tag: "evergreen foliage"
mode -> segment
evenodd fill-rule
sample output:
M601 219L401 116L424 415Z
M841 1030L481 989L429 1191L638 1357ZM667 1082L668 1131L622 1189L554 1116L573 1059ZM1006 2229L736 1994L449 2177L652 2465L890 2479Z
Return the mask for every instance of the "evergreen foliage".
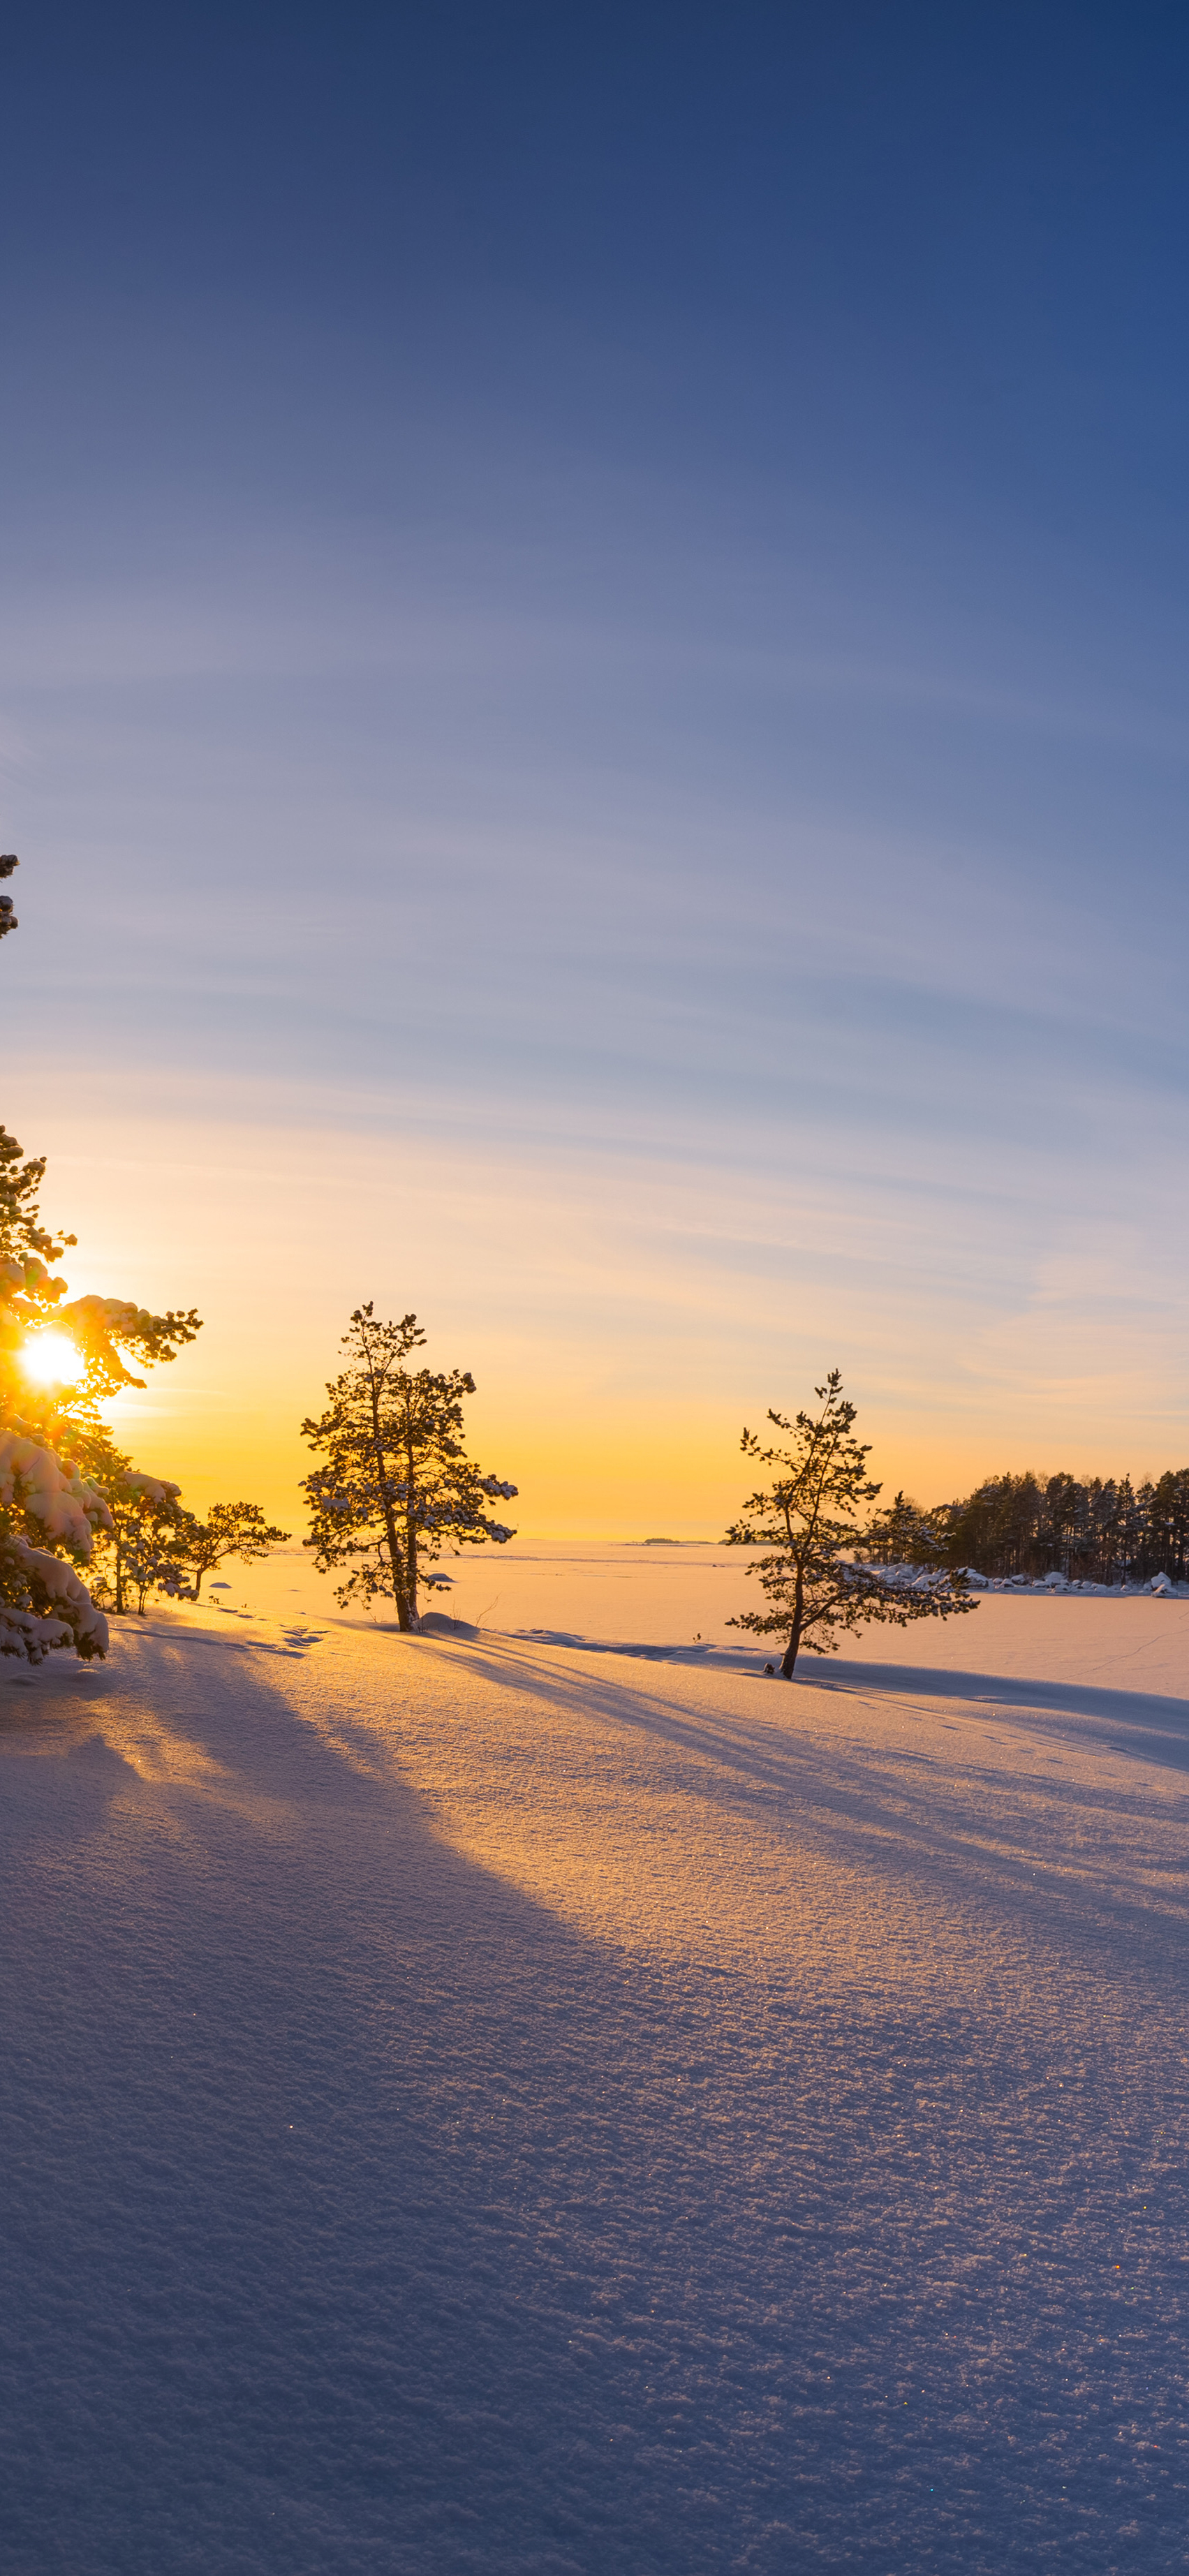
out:
M181 1509L178 1486L140 1472L114 1446L99 1407L123 1387L144 1385L135 1367L171 1362L202 1327L194 1309L156 1315L128 1300L90 1295L68 1299L66 1279L52 1269L77 1237L49 1231L40 1220L39 1198L46 1171L45 1157L25 1156L19 1142L0 1125L0 1651L38 1663L53 1649L72 1645L85 1660L105 1653L109 1638L103 1604L118 1612L144 1606L152 1590L197 1598L203 1573L219 1554L258 1554L285 1534L270 1528L254 1505L216 1506L207 1525ZM71 1343L82 1370L71 1388L37 1389L22 1364L26 1348L48 1327ZM0 936L17 926L10 902L0 900ZM0 880L12 874L18 860L0 855Z
M800 1411L793 1421L770 1409L768 1419L788 1443L762 1446L759 1436L744 1428L741 1444L744 1455L776 1472L770 1483L747 1498L741 1517L727 1533L727 1543L762 1547L768 1552L746 1571L757 1577L769 1607L740 1614L727 1623L760 1635L788 1635L779 1672L790 1680L803 1644L820 1653L838 1652L837 1632L854 1631L871 1621L903 1627L922 1618L951 1616L977 1606L965 1593L962 1579L934 1562L874 1560L873 1549L920 1532L921 1515L900 1494L882 1523L865 1517L882 1488L866 1474L870 1448L853 1437L856 1408L844 1395L837 1368L815 1391L821 1408L816 1417Z
M113 1535L116 1522L104 1486L133 1471L113 1450L98 1404L121 1387L144 1385L129 1364L169 1362L201 1329L194 1309L157 1316L129 1301L93 1295L67 1300L67 1280L50 1269L77 1238L49 1232L40 1221L39 1200L46 1158L25 1156L17 1140L0 1126L0 1654L15 1654L37 1664L54 1648L72 1645L85 1660L106 1652L108 1625L79 1572L89 1565L97 1534ZM82 1365L79 1381L70 1391L35 1388L21 1361L27 1345L49 1326L72 1343ZM0 934L17 926L7 897L0 906ZM0 879L11 875L18 861L9 853L0 858ZM163 1497L177 1490L143 1478L140 1485Z
M88 1585L94 1602L120 1616L134 1610L143 1615L151 1593L162 1592L173 1599L183 1596L187 1582L185 1551L187 1530L195 1524L181 1505L179 1486L135 1471L129 1459L111 1447L99 1474L109 1517L96 1532L88 1572Z
M1076 1477L1066 1471L1044 1477L1031 1471L989 1477L967 1497L923 1509L901 1493L887 1514L869 1526L864 1549L874 1560L969 1569L993 1580L1037 1580L1057 1571L1070 1580L1114 1585L1145 1582L1161 1572L1177 1583L1189 1581L1189 1467L1134 1484L1131 1478Z
M89 1296L68 1300L66 1280L49 1268L77 1238L45 1229L38 1208L46 1158L25 1156L18 1141L0 1126L0 1653L22 1655L35 1664L54 1648L71 1646L86 1660L107 1651L107 1622L84 1578L98 1540L116 1542L117 1514L144 1540L151 1514L162 1515L177 1489L152 1478L136 1478L129 1462L114 1450L98 1406L122 1386L144 1384L129 1363L168 1363L201 1329L195 1310L155 1315L127 1300ZM21 1364L26 1345L49 1326L72 1342L83 1367L77 1384L69 1389L36 1389Z
M12 897L4 896L0 898L0 939L19 927ZM17 855L10 853L0 855L0 880L7 879L19 865Z
M1112 1584L1145 1581L1162 1572L1175 1582L1189 1581L1189 1470L1188 1466L1133 1485L1131 1478L1076 1477L1067 1472L1044 1477L1030 1471L990 1477L971 1494L922 1516L937 1534L946 1563L966 1566L991 1578L1041 1577L1056 1570L1070 1579Z
M169 1361L201 1328L194 1310L157 1316L127 1301L93 1296L65 1302L67 1282L48 1268L76 1238L50 1235L40 1221L38 1195L45 1171L45 1158L25 1158L17 1140L0 1127L0 1652L39 1662L52 1649L71 1645L86 1660L107 1651L107 1622L84 1579L97 1541L117 1543L117 1516L135 1524L142 1539L151 1513L163 1514L178 1489L136 1474L112 1445L98 1406L122 1385L143 1385L127 1362ZM83 1367L78 1383L69 1389L36 1389L21 1364L26 1345L49 1326L72 1342Z
M205 1523L181 1505L179 1488L135 1471L129 1461L113 1449L102 1482L112 1525L96 1532L88 1583L94 1599L117 1614L143 1612L152 1594L198 1602L205 1576L226 1560L257 1561L291 1534L268 1523L260 1506L249 1502L213 1505Z
M469 1371L440 1372L405 1365L427 1338L412 1313L397 1322L376 1320L371 1302L354 1312L342 1344L350 1354L348 1367L326 1386L330 1403L318 1421L305 1420L301 1436L327 1457L303 1482L312 1517L307 1541L320 1571L351 1568L335 1594L340 1603L391 1598L402 1630L417 1629L420 1591L434 1588L433 1567L443 1554L488 1542L504 1544L516 1533L489 1513L492 1500L514 1498L517 1487L479 1469L464 1453L463 1401L476 1390Z
M273 1546L285 1543L292 1534L268 1523L261 1508L252 1502L213 1503L206 1522L188 1519L183 1559L191 1580L187 1598L198 1601L204 1577L225 1561L253 1562L265 1557Z
M863 1553L870 1562L886 1565L913 1564L925 1567L946 1564L946 1526L944 1512L923 1510L900 1489L889 1507L868 1522L863 1537Z
M89 1295L65 1302L68 1281L46 1268L78 1241L73 1234L52 1235L41 1225L38 1200L46 1169L46 1157L25 1157L18 1141L0 1125L0 1368L11 1382L13 1362L32 1332L50 1326L70 1337L83 1363L83 1374L70 1394L70 1412L80 1420L80 1438L95 1419L98 1402L125 1387L144 1387L127 1361L151 1365L174 1361L179 1348L195 1339L202 1323L194 1309L155 1315L129 1301ZM36 1401L27 1386L22 1393L26 1411Z

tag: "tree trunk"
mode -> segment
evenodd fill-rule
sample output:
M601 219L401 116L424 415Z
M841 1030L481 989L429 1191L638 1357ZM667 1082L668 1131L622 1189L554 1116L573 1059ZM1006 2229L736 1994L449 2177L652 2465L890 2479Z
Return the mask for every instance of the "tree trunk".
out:
M382 1507L399 1631L408 1633L415 1623L409 1617L409 1604L404 1587L401 1551L391 1502L386 1489L386 1465L384 1443L380 1421L378 1393L373 1376L371 1387L371 1404L373 1427L373 1451L383 1502Z
M415 1631L419 1628L418 1600L418 1560L416 1514L415 1458L411 1422L406 1409L407 1438L406 1445L406 1563L405 1570L407 1619L410 1630Z
M804 1623L803 1574L802 1566L798 1565L794 1599L794 1611L789 1642L780 1666L781 1676L790 1682L793 1677Z

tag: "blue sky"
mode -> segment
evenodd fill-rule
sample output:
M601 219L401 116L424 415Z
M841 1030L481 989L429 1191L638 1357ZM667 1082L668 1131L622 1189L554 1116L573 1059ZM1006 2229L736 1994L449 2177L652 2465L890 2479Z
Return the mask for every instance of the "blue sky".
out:
M277 1419L331 1366L331 1328L360 1295L427 1309L482 1362L503 1441L539 1405L541 1454L577 1454L605 1421L608 1463L684 1435L705 1462L737 1415L800 1397L838 1359L893 1472L950 1482L1004 1463L1159 1463L1184 1446L1185 804L1184 260L1189 37L1173 9L341 8L72 12L48 7L9 44L4 280L2 815L23 925L5 958L13 1126L52 1151L102 1265L209 1303L215 1412L249 1365ZM316 1135L334 1222L316 1209L284 1370L271 1378L244 1284L266 1271L297 1138ZM161 1206L160 1157L202 1176ZM543 1465L554 1523L579 1513ZM208 1251L234 1236L242 1285Z

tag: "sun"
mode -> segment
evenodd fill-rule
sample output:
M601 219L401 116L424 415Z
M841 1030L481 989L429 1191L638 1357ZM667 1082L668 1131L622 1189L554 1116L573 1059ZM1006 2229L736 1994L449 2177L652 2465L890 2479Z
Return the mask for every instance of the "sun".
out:
M25 1341L21 1355L22 1366L26 1375L36 1384L46 1387L70 1386L76 1383L82 1372L83 1360L75 1344L67 1335L50 1331L42 1333Z

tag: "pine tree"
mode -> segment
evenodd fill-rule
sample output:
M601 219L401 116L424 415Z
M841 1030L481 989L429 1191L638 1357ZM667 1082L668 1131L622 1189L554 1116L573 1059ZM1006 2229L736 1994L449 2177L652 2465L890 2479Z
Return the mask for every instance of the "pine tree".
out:
M747 1498L741 1518L727 1533L727 1543L761 1547L769 1551L747 1572L757 1576L769 1608L742 1613L727 1623L761 1635L788 1634L780 1675L791 1680L801 1646L811 1644L818 1653L837 1652L836 1631L853 1631L871 1621L902 1626L926 1617L946 1617L978 1606L965 1594L962 1576L915 1563L880 1566L864 1558L865 1544L881 1544L880 1524L862 1525L860 1515L882 1490L866 1473L870 1447L851 1436L857 1408L843 1396L841 1374L836 1368L815 1391L822 1410L814 1417L802 1410L793 1421L770 1409L768 1419L789 1444L762 1446L758 1436L745 1428L741 1443L744 1455L777 1471L770 1484ZM908 1513L899 1497L901 1524Z
M268 1523L260 1506L246 1501L227 1504L213 1503L206 1521L191 1520L185 1539L183 1559L189 1579L188 1597L198 1602L204 1576L224 1561L254 1562L266 1556L272 1546L285 1543L291 1534Z
M187 1591L188 1536L197 1525L181 1504L179 1486L134 1470L130 1461L112 1448L101 1475L108 1512L108 1524L97 1531L88 1570L88 1586L95 1601L118 1616L134 1610L143 1616L150 1593L161 1592L176 1600Z
M45 1158L24 1158L18 1142L0 1127L0 1650L38 1663L52 1648L71 1645L85 1660L107 1651L107 1623L84 1579L96 1545L115 1539L117 1514L141 1520L149 1509L164 1510L178 1488L137 1474L112 1445L99 1409L104 1399L125 1386L144 1386L127 1362L170 1362L201 1328L194 1310L157 1316L125 1300L87 1296L64 1303L67 1282L46 1267L76 1241L72 1235L51 1236L40 1223L38 1194L45 1171ZM38 1389L25 1370L24 1359L48 1329L62 1338L81 1367L76 1384ZM117 1582L113 1607L123 1607L124 1585Z
M864 1551L868 1560L885 1566L900 1565L939 1566L944 1560L945 1538L942 1516L933 1510L924 1510L900 1489L887 1509L868 1522L864 1538Z
M0 897L0 939L19 927L12 897ZM0 880L7 879L17 868L19 861L15 853L0 854Z
M516 1533L489 1513L491 1500L516 1496L517 1487L481 1470L464 1454L462 1401L476 1390L470 1372L409 1369L405 1364L427 1339L412 1313L397 1323L376 1320L371 1302L354 1312L343 1343L350 1355L348 1368L326 1386L330 1404L319 1420L306 1419L301 1435L327 1458L302 1482L311 1510L311 1534L305 1541L320 1571L351 1567L335 1596L344 1607L352 1599L392 1598L402 1632L418 1628L420 1589L434 1587L433 1566L442 1555L487 1542L504 1544Z
M169 1362L198 1332L201 1322L194 1310L155 1315L129 1301L92 1295L68 1301L66 1279L50 1269L77 1238L49 1232L41 1223L38 1204L46 1159L24 1156L19 1142L0 1126L0 1655L20 1655L36 1665L53 1649L72 1645L84 1660L106 1652L108 1626L83 1580L98 1532L111 1533L114 1519L104 1492L115 1455L98 1409L103 1399L126 1386L143 1386L129 1364ZM24 1365L30 1350L51 1329L82 1365L78 1383L37 1389ZM0 936L17 925L7 897L0 904ZM12 874L16 858L0 856L0 879ZM177 1490L144 1478L140 1480L162 1494Z
M1189 1469L1164 1471L1154 1487L1151 1516L1153 1552L1160 1560L1157 1570L1165 1571L1174 1582L1182 1583L1189 1567Z

